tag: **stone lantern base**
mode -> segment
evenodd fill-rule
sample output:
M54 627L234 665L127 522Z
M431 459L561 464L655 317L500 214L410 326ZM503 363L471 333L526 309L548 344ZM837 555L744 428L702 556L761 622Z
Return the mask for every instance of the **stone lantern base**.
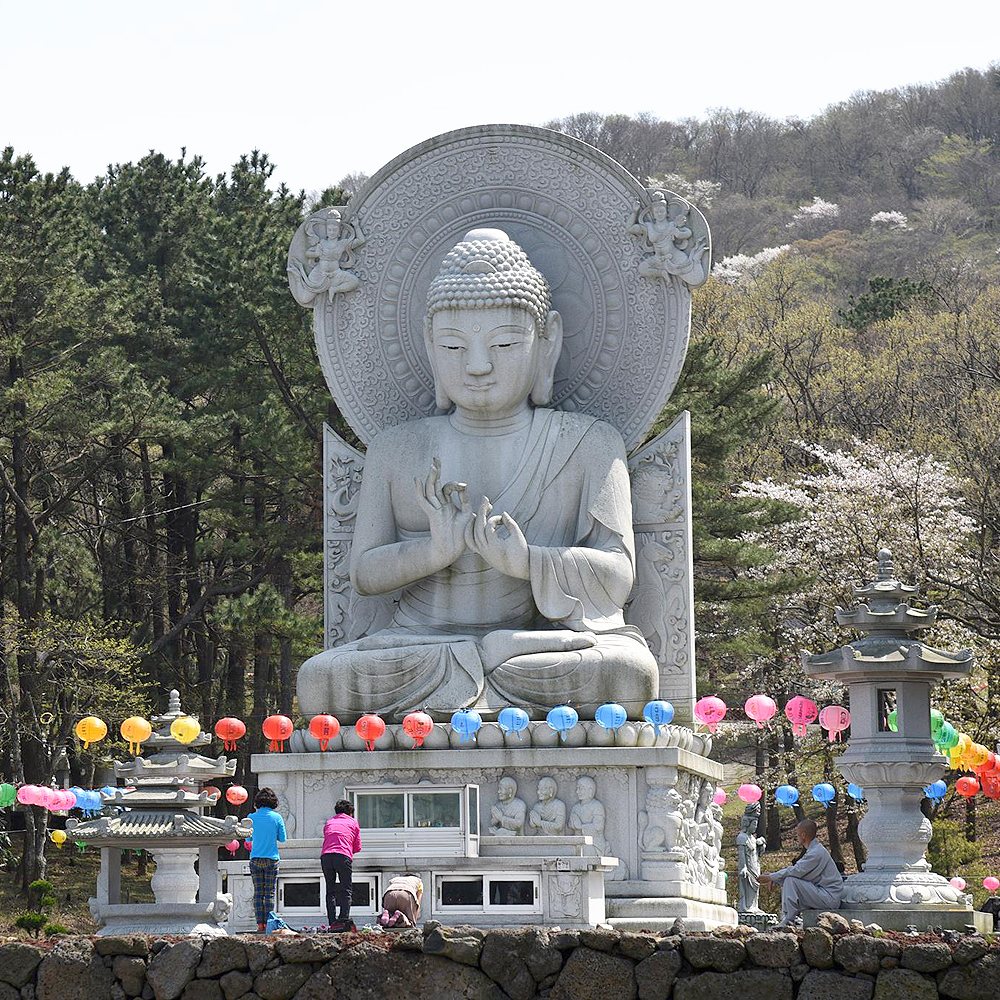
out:
M922 933L933 928L949 930L965 931L974 926L978 932L984 934L993 932L993 915L974 910L970 906L931 906L894 904L881 905L842 907L838 912L848 920L858 919L866 926L873 923L885 930L903 931L912 926ZM804 910L802 914L804 927L816 926L820 910Z

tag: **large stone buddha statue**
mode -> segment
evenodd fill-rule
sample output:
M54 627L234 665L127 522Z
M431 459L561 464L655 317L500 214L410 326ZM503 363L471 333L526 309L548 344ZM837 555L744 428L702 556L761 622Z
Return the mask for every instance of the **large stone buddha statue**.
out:
M657 692L657 665L638 629L625 623L622 610L633 584L634 552L630 488L623 441L616 428L584 414L547 409L562 341L562 317L550 308L549 286L522 249L499 229L475 229L447 254L428 291L425 339L439 409L449 412L385 428L373 440L366 455L351 556L351 582L359 595L396 595L398 601L389 627L311 657L298 672L298 699L304 715L333 712L345 721L375 710L395 720L417 708L443 719L462 706L489 714L513 704L540 718L553 705L569 703L586 716L606 700L620 702L634 718Z

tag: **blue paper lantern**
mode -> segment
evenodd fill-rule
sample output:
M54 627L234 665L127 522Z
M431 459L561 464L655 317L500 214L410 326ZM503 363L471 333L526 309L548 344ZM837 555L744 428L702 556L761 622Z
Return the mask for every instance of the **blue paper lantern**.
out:
M497 720L500 727L504 733L515 733L519 740L523 740L522 733L529 725L529 717L526 711L520 708L514 707L507 707L500 712Z
M923 789L925 794L929 799L934 800L944 798L947 792L947 785L945 781L939 779L931 783Z
M550 728L559 733L561 741L566 739L566 733L577 724L579 717L577 711L567 705L560 705L550 710L545 720Z
M864 799L864 792L862 787L854 783L848 783L847 790L848 794L855 800L860 801Z
M646 721L653 725L655 735L659 735L659 726L670 724L674 716L674 709L671 703L664 700L653 700L644 705L643 716Z
M836 791L832 784L824 782L815 784L812 788L812 795L814 800L825 805L833 801L836 796Z
M462 709L453 714L451 718L451 725L454 731L459 734L459 742L474 741L475 733L481 728L482 722L480 714L474 710Z
M782 804L790 807L796 804L799 799L799 792L795 787L786 784L777 787L774 794L777 801Z
M595 719L603 728L612 732L616 732L620 726L624 724L627 718L627 710L622 706L615 703L605 703L597 708L595 712Z

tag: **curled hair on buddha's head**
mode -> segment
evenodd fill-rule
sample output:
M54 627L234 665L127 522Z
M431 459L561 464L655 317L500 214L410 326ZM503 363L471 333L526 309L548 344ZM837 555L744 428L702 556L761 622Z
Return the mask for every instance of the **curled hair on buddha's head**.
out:
M524 250L500 229L477 229L469 231L446 255L438 272L428 288L427 317L447 308L477 308L519 306L527 310L534 318L538 333L542 336L551 304L551 293L545 277L532 264Z
M562 329L560 315L551 309L551 292L545 276L531 263L526 252L501 229L482 228L469 231L446 255L428 290L425 335L432 373L435 365L431 342L431 321L435 314L447 309L465 309L514 307L524 309L533 318L536 337L551 343L539 360L539 373L531 392L531 400L536 405L546 405L550 402L555 368L562 342ZM435 371L436 404L442 409L448 409L453 403L440 389Z

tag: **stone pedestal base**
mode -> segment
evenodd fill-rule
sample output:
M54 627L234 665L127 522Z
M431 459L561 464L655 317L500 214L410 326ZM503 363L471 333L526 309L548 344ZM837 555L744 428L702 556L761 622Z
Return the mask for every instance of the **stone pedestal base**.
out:
M424 826L362 830L364 849L355 861L355 872L379 868L379 877L410 868L428 874L422 918L489 924L534 922L585 925L625 919L629 926L668 927L678 916L698 927L735 926L736 912L726 905L719 811L711 802L723 768L690 748L696 736L677 726L660 733L664 746L576 746L558 741L548 746L518 746L516 736L501 746L489 746L490 738L456 748L255 754L251 762L261 784L275 789L289 838L282 851L282 873L292 860L317 864L324 822L332 815L335 802L359 789L384 793L395 787L415 794L437 788L466 789L470 814L459 829ZM442 897L441 879L495 873L520 874L537 882L538 903L505 913L501 904L484 902L479 912L462 911L460 918ZM604 882L600 892L579 888L578 860ZM316 900L316 887L294 886L288 893ZM240 919L245 919L243 893L232 881ZM323 923L317 903L303 921ZM541 790L555 785L555 798L541 801ZM577 859L571 840L587 838ZM224 862L232 877L243 874ZM500 799L501 787L515 797Z
M676 896L666 897L653 896L634 898L619 898L609 897L606 902L607 912L607 922L619 931L670 931L677 917L683 919L685 931L703 931L723 927L736 926L737 914L733 907Z

